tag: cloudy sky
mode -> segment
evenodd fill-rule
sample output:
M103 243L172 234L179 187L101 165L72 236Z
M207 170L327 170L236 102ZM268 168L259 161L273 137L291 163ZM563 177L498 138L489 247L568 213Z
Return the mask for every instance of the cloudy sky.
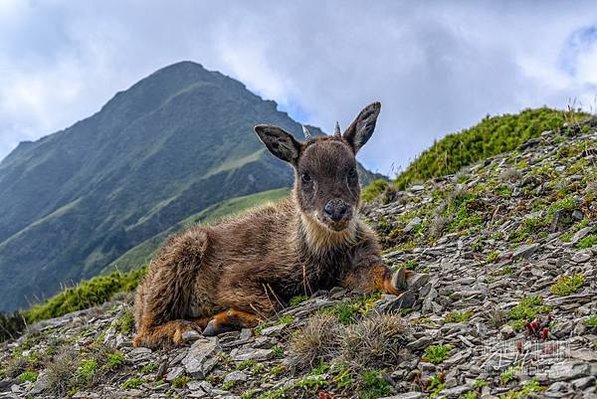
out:
M181 60L191 60L240 80L262 97L276 101L297 120L332 130L337 119L345 128L362 106L374 100L382 100L383 108L376 134L359 157L366 166L390 175L441 136L467 127L486 116L544 105L563 107L574 103L594 112L597 105L597 8L593 1L467 1L294 1L68 1L0 0L0 159L22 140L33 140L73 124L95 112L118 91L124 89L159 68Z

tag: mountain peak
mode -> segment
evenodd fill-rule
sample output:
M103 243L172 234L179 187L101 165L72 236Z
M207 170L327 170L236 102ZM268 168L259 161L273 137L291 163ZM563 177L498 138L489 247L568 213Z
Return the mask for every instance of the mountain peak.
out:
M266 153L252 129L258 123L276 124L300 133L300 125L284 113L277 110L274 102L264 100L249 91L240 82L190 61L183 61L158 70L112 98L98 113L64 130L29 144L22 144L2 164L0 170L0 282L11 282L0 285L0 311L13 310L27 304L26 298L43 298L54 293L64 284L94 275L128 250L153 237L189 216L225 199L292 185L292 169Z

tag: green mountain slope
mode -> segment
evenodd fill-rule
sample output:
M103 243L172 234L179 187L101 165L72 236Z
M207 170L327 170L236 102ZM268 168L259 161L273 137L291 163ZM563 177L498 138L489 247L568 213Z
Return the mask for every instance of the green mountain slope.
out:
M55 293L62 283L76 281L93 276L127 251L184 219L222 200L290 185L292 180L291 168L267 153L251 129L258 123L277 124L298 135L301 131L300 125L283 112L277 111L275 102L265 101L250 92L239 82L191 62L182 62L160 70L115 96L98 113L65 129L34 142L22 143L0 163L0 311L10 311Z

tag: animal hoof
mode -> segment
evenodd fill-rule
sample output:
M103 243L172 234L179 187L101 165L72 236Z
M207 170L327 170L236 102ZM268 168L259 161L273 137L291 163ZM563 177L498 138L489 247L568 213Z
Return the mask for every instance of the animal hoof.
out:
M215 319L211 319L205 328L202 333L204 337L205 336L213 336L217 335L218 331L218 328L216 327L216 323Z
M197 341L201 336L201 334L195 330L187 330L189 331L185 331L182 335L182 339L185 343Z
M407 269L402 268L400 269L399 269L393 274L392 279L392 286L396 289L400 291L403 291L407 289L406 270Z

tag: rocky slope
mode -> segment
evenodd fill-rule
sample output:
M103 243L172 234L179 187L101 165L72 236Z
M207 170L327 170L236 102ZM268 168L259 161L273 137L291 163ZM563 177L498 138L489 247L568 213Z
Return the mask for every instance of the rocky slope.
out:
M173 397L218 398L417 398L421 397L474 398L521 398L525 397L590 398L597 396L597 119L586 123L543 133L540 137L526 142L516 151L493 157L451 176L415 185L402 192L387 190L378 203L368 204L363 213L377 230L385 248L385 261L394 268L408 267L430 278L426 283L397 297L352 293L339 289L317 293L311 298L294 298L290 307L255 330L227 333L215 338L189 335L189 347L155 351L131 346L132 329L131 300L127 298L32 326L29 332L18 340L2 344L0 397L162 398Z

